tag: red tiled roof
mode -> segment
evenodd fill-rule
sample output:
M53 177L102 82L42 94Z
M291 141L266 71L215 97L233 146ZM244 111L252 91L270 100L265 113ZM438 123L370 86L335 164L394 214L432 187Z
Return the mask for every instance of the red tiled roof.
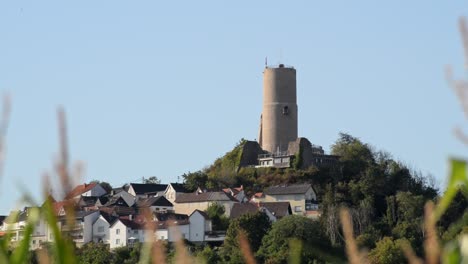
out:
M69 199L75 197L84 193L94 188L97 184L97 183L93 182L95 183L85 184L76 186L71 192L67 194L66 199Z

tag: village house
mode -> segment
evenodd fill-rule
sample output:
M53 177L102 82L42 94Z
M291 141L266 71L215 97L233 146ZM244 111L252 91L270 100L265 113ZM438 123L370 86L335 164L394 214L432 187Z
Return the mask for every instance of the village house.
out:
M183 184L177 183L169 183L164 193L164 196L173 204L179 194L186 193L190 193L184 186Z
M128 191L128 193L138 198L145 198L153 196L163 196L167 188L167 184L148 184L130 183Z
M317 198L316 193L310 184L293 184L291 185L285 185L269 187L264 191L265 197L263 200L265 202L289 202L292 210L293 214L305 216L315 218L319 216L318 209Z
M110 227L117 219L117 217L111 215L105 212L101 211L100 210L100 215L93 224L92 228L93 230L93 242L98 243L110 244L110 230L109 232Z
M267 216L271 223L272 222L276 222L277 218L266 208L259 205L260 204L248 203L238 203L233 205L230 216L231 219L235 219L240 217L244 215L250 214L263 213Z
M152 197L141 199L136 202L136 206L140 209L146 208L150 209L151 212L157 212L174 211L174 207L172 203L169 201L163 196L155 196L157 197Z
M109 197L107 197L107 202L102 205L104 205L109 206L107 205L115 203L115 201L119 199L119 198L123 200L128 207L132 207L135 203L136 201L136 197L133 195L124 190L122 190L116 193L115 193Z
M164 213L156 212L154 216L156 228L155 236L157 240L166 240L170 242L174 242L180 239L189 239L190 235L190 230L189 219L188 215L184 214L174 213L168 212Z
M242 203L245 202L249 201L248 200L247 195L246 197L242 184L240 187L230 188L226 188L222 189L223 191L224 192L234 197L238 201Z
M81 196L92 196L97 197L105 195L107 193L105 189L99 184L94 182L94 183L78 185L71 191L66 195L65 200L72 199L73 199L77 200L81 198Z
M60 216L58 220L62 232L72 238L76 245L79 247L93 240L93 223L98 219L100 215L100 211L78 211L74 213L74 218L75 224L72 226L66 226L67 219L67 215Z
M238 203L237 199L226 193L221 191L222 192L206 192L198 193L200 192L181 194L175 199L174 208L175 212L188 215L192 214L196 210L205 211L210 205L216 203L221 205L225 207L225 215L229 216L232 208L235 203Z
M141 243L145 241L145 226L142 222L133 220L132 218L128 219L118 218L114 223L110 225L109 230L109 235L110 249L126 246L132 246L136 243Z

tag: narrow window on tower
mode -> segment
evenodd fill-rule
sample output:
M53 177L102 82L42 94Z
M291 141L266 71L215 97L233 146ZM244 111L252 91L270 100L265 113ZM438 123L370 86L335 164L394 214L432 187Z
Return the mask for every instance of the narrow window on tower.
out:
M283 109L283 115L288 115L289 114L289 110L288 106L284 106Z

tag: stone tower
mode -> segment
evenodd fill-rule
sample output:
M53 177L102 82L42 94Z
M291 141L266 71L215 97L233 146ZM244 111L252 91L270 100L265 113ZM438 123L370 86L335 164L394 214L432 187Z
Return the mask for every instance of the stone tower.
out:
M296 93L296 70L291 67L285 67L282 63L277 67L266 67L263 74L263 106L260 124L259 139L259 143L262 149L271 153L282 152L287 151L289 142L294 141L298 138L298 111Z

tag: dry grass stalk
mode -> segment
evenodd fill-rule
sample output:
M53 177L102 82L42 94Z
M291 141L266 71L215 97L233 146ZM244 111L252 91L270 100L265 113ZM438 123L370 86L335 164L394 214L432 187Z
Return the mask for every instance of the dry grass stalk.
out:
M68 194L71 190L71 185L70 176L68 171L68 167L69 157L68 152L66 118L64 109L60 107L57 112L59 131L59 148L60 146L59 155L59 159L56 165L56 171L59 178L64 195Z
M416 256L415 252L414 251L409 243L403 243L402 245L402 249L406 258L407 258L409 264L424 264L423 260Z
M2 117L0 121L0 179L3 174L3 170L5 158L6 148L5 143L5 139L9 122L10 115L11 111L11 102L9 94L5 94L3 98L3 102Z
M166 262L166 256L164 248L164 246L160 240L153 242L152 247L152 263L155 264L165 264Z
M69 166L68 143L67 134L66 117L64 109L60 106L57 111L58 122L59 132L59 158L56 164L56 172L59 178L61 184L62 192L64 196L70 192L72 187L71 180L71 176L69 172ZM74 203L71 199L65 202L64 206L66 213L66 221L68 227L74 227L75 213Z
M175 240L175 262L173 263L182 264L189 264L194 263L194 261L188 252L183 240L180 232L177 226L174 222L169 222L169 229L173 228L174 232Z
M468 83L463 80L454 80L451 67L447 66L446 73L447 80L458 98L460 103L461 103L465 118L468 119ZM459 29L463 44L464 51L465 55L465 69L468 69L468 29L465 18L461 17L459 20ZM461 128L456 127L454 131L455 135L460 141L466 145L468 145L468 136L463 132Z
M465 68L468 69L468 30L465 18L464 17L460 17L459 22L459 30L462 38L463 46L465 53Z
M250 245L247 238L245 233L243 230L239 230L238 234L238 238L241 251L244 259L247 264L256 264L256 261L251 250Z
M425 204L425 220L424 225L426 234L426 238L424 242L424 246L425 252L426 263L431 264L436 264L440 262L440 249L436 229L436 222L434 216L434 203L430 201Z
M51 262L49 255L46 249L40 249L42 250L37 250L36 253L38 261L39 264L50 264Z
M365 252L360 252L353 234L353 228L352 219L350 215L349 210L343 207L340 211L340 217L346 244L346 252L348 257L349 263L353 264L357 264L368 263L367 257Z

